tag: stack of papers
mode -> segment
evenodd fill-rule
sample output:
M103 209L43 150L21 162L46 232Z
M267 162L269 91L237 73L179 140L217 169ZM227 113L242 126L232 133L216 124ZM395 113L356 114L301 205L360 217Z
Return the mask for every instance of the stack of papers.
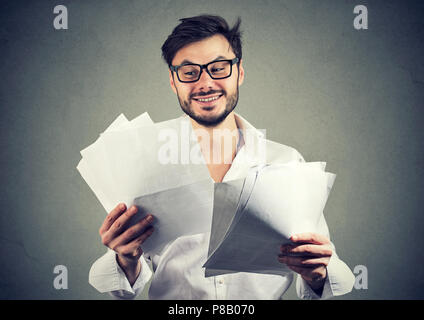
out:
M277 260L281 244L290 243L289 239L292 235L305 232L317 232L317 226L335 179L335 174L325 172L325 163L321 162L304 163L294 162L285 164L270 165L252 168L245 179L241 179L215 185L215 190L213 217L208 256L208 261L204 264L205 270L205 277L234 272L248 272L283 275L291 271Z
M153 123L148 114L144 113L130 122L122 113L98 138L94 143L81 151L82 158L77 167L81 175L95 194L108 213L119 203L124 203L129 207L134 204L140 209L130 224L134 224L148 214L154 215L155 232L141 245L144 253L151 256L159 254L167 244L183 236L210 232L208 257L204 264L206 276L238 272L251 272L269 274L285 274L291 271L277 260L281 245L289 242L292 235L304 232L316 232L317 225L334 182L335 174L325 172L325 162L302 163L298 162L255 166L249 169L246 177L222 183L214 183L211 178L189 119L181 118L157 123ZM177 161L163 161L168 151L176 148L178 155ZM190 159L183 158L189 153Z
M204 163L194 164L189 161L181 161L162 163L165 157L160 158L167 149L167 143L176 142L175 149L179 156L180 143L188 142L192 145L183 146L199 157L200 151L196 139L192 134L192 128L189 119L176 119L157 123L153 123L148 114L144 113L130 122L122 113L99 137L93 144L81 151L82 158L77 167L81 175L95 194L108 213L118 204L122 202L128 206L135 205L140 209L130 224L136 223L148 213L155 215L155 232L143 243L142 248L144 252L152 255L158 253L169 242L181 236L209 232L212 218L213 194L213 182ZM169 137L172 141L163 138Z

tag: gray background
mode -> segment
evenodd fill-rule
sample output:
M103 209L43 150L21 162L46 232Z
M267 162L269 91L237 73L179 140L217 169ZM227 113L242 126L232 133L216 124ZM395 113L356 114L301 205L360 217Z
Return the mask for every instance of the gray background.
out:
M123 113L130 119L147 110L154 121L170 119L182 114L169 85L167 69L160 56L160 47L180 18L204 13L219 14L232 23L241 15L244 33L244 62L246 78L241 90L237 111L258 128L266 129L268 138L295 147L309 161L326 160L328 170L338 175L325 211L328 224L340 257L353 269L357 264L368 267L368 290L355 290L343 299L424 299L423 236L423 129L423 10L422 1L220 1L11 1L1 2L0 13L0 109L1 183L0 187L1 233L0 299L107 299L88 284L88 273L91 263L106 251L99 240L98 229L106 213L75 168L80 158L79 151L93 141L118 114ZM369 30L358 31L353 28L353 7L358 4L366 4L369 12ZM69 15L69 29L60 31L53 29L53 7L58 4L67 5ZM69 290L53 289L53 267L60 264L67 266L69 273ZM297 299L293 284L285 298Z

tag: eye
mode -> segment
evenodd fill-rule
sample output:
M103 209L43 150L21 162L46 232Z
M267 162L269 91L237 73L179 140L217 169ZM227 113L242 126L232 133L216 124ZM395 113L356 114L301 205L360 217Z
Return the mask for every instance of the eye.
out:
M219 72L225 69L223 68L214 68L210 71L214 73L216 72Z
M183 66L179 69L179 73L180 77L182 77L186 79L192 79L196 78L199 74L199 71L197 67L195 66L189 65L185 65L187 66Z

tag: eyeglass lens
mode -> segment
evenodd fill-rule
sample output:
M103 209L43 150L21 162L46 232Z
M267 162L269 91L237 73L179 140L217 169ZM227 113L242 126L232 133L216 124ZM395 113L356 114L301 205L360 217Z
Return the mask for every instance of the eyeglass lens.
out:
M207 68L209 72L213 79L217 79L224 78L229 76L231 72L231 63L227 61L218 61L214 63L209 64ZM181 81L197 81L200 77L201 67L197 65L183 65L178 70L178 76Z

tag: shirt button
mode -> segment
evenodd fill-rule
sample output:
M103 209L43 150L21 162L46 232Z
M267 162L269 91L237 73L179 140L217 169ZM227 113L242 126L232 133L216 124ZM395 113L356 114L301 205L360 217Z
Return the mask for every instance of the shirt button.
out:
M218 283L222 285L224 282L221 278L219 281L218 279Z

